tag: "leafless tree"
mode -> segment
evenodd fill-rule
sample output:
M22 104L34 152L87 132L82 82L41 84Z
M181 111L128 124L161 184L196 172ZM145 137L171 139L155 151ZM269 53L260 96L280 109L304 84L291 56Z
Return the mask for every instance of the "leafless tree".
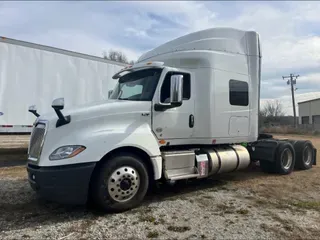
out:
M279 117L284 116L283 107L280 101L278 100L274 100L272 101L267 101L267 102L263 108L262 108L260 113L262 116L269 117Z
M279 124L284 121L285 117L283 116L285 116L281 102L278 100L274 100L270 101L267 101L265 105L260 109L259 116L259 128L263 126L271 125L275 124Z
M103 55L104 58L107 59L120 62L128 64L134 64L134 62L132 59L129 63L129 61L126 55L120 51L114 50L110 50L108 53L104 52Z

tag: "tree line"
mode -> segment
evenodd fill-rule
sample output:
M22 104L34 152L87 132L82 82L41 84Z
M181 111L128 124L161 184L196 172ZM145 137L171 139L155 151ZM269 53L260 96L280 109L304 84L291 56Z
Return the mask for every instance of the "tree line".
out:
M109 50L109 52L103 52L103 58L110 60L119 62L127 64L131 64L131 65L135 63L133 60L129 60L127 56L122 52L117 50Z

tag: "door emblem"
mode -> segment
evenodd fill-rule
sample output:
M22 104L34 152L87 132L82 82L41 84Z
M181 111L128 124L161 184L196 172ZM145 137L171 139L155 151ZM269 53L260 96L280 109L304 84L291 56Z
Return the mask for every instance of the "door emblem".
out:
M151 114L149 113L141 113L141 116L149 116Z

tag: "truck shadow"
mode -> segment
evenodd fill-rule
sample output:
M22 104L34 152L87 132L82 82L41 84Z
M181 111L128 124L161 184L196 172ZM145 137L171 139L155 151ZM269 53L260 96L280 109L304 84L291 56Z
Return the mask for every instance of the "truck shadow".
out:
M0 148L0 168L6 167L10 167L17 166L25 165L27 161L26 162L27 156L27 150L24 150L24 149L19 152L20 151L13 152L7 151L6 153L3 149L1 150Z
M225 190L232 187L232 183L237 182L260 178L265 178L268 176L272 176L272 174L267 174L262 172L260 168L256 166L250 166L248 169L231 173L225 173L220 175L216 175L211 177L202 179L184 180L179 181L173 185L167 184L162 184L150 190L145 199L146 204L154 202L178 199L198 191L214 191Z

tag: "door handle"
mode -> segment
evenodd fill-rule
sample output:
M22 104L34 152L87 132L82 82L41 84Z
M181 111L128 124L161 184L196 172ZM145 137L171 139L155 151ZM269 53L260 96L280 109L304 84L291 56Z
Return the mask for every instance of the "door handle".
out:
M193 128L194 124L194 116L191 114L189 117L189 127L192 128Z

